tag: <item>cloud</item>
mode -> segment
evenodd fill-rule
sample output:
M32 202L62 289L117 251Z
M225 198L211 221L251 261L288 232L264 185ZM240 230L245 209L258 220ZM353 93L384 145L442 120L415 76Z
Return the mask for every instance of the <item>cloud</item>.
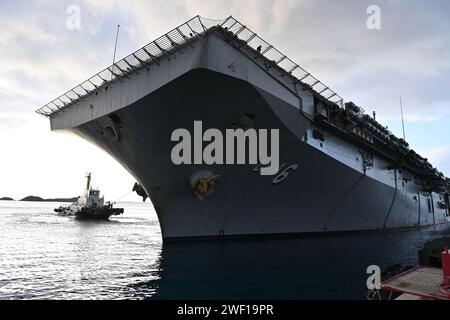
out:
M423 151L423 155L428 158L430 162L447 176L450 176L450 146L446 145L447 146L440 146L430 149L425 150Z
M450 157L450 146L442 146L423 152L426 153L429 157L429 159L432 159L437 162L437 161L441 161Z
M101 48L105 43L101 40L95 39L91 31L96 28L89 28L75 32L66 28L65 22L67 18L66 7L62 2L56 5L40 0L29 6L35 10L23 11L12 14L5 8L0 9L0 27L3 31L0 35L0 86L0 96L8 98L0 100L0 111L5 112L13 111L18 112L32 112L41 105L58 96L103 68L110 64L110 58L104 60L102 54L105 50ZM95 21L86 13L85 26L94 25L88 21Z
M447 92L440 97L438 96L432 97L427 100L416 97L416 102L408 106L407 104L404 108L405 119L412 122L419 123L424 123L425 125L428 123L436 123L440 122L445 123L449 123L450 115L450 102L449 93ZM391 113L389 118L396 118ZM415 95L410 95L413 97ZM449 133L450 136L450 130Z
M302 2L294 0L259 0L237 1L207 0L157 0L151 1L139 0L119 1L84 0L86 5L90 10L106 15L118 11L128 21L134 21L125 27L130 36L138 43L145 43L163 34L174 27L197 15L210 19L221 20L231 15L244 18L244 23L260 32L264 32L271 36L282 32L285 26L289 21L294 8L300 7Z
M430 3L404 0L376 0L381 9L382 30L371 31L366 28L367 7L374 2L370 0L303 0L254 0L242 1L198 0L110 0L66 0L57 2L49 0L2 2L0 9L0 124L2 143L7 139L7 147L15 151L3 156L2 162L11 167L28 166L27 149L39 154L39 164L43 166L53 161L55 152L66 149L68 143L82 152L92 154L91 160L80 163L79 159L65 159L65 163L57 168L59 174L64 174L70 166L72 178L89 170L89 166L100 172L106 156L98 154L95 148L83 142L48 132L48 122L33 113L36 109L109 65L112 59L116 24L122 25L117 57L121 58L196 15L214 19L220 19L233 15L343 96L347 101L352 100L370 113L375 109L380 120L394 124L400 121L399 96L403 97L405 118L411 124L407 127L421 132L416 145L440 169L450 174L450 152L444 137L449 136L450 96L450 24L448 16L450 1L436 0ZM66 28L68 5L78 5L81 11L81 30L70 30ZM14 184L14 173L2 172L2 179L7 183ZM109 171L127 175L119 166L111 162ZM111 188L108 192L119 195L128 190L124 190ZM45 185L49 197L53 186ZM45 145L45 152L40 152L40 143ZM33 182L33 188L39 188L39 182ZM16 189L19 194L22 186L18 185ZM27 171L33 175L32 168Z
M36 43L43 43L52 45L58 42L58 38L53 34L43 29L39 25L39 19L36 17L28 16L26 20L20 19L6 15L4 12L0 16L0 28L2 31L0 34L0 46L5 46L10 45L15 42L22 41L28 41Z
M387 117L397 117L398 100L401 95L407 101L409 110L416 115L415 119L437 120L447 117L450 106L450 63L450 24L443 14L445 10L450 11L450 4L440 1L438 5L420 5L416 2L403 2L377 1L381 8L382 29L371 31L366 28L366 8L372 2L366 1L318 1L313 4L307 1L300 7L293 8L288 24L273 42L294 60L343 96L346 101L352 101Z
M5 118L2 116L0 116L0 133L2 130L6 130L19 127L23 124L24 124L24 121L20 121L19 119L15 118Z
M400 94L409 102L409 108L414 111L407 117L412 121L439 119L447 115L444 107L438 107L432 116L423 117L421 109L424 104L441 106L450 101L450 93L446 89L450 84L450 25L446 19L438 19L449 6L446 2L439 2L442 8L405 2L379 1L382 15L382 30L372 32L366 28L367 10L370 1L330 1L260 0L241 1L195 0L145 1L141 0L113 1L92 0L74 1L75 5L81 7L82 31L70 32L65 28L66 10L69 2L57 4L47 0L39 0L31 11L13 15L6 11L0 13L2 26L7 30L0 35L0 49L3 54L0 60L0 79L8 79L8 90L17 92L26 91L32 95L59 94L80 82L109 64L109 54L112 50L115 24L120 23L127 34L121 36L119 43L119 57L140 47L177 25L197 14L215 19L223 18L233 14L259 34L270 41L348 100L375 109L387 117L397 115L390 112L397 103Z

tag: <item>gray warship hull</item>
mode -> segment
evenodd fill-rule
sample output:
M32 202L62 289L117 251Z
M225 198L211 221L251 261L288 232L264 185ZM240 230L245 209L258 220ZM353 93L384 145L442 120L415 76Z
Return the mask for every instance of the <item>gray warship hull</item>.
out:
M105 150L132 174L148 194L158 215L163 237L168 240L203 237L273 236L352 231L380 230L438 225L449 222L449 212L445 204L445 194L424 189L423 182L414 171L392 162L382 155L374 153L368 166L364 147L318 125L315 117L317 113L316 94L314 90L292 84L289 78L275 68L268 68L265 60L245 53L221 33L212 31L201 36L153 63L116 82L98 94L91 94L50 116L52 130L66 130L76 134ZM216 128L224 132L227 128L246 127L249 118L253 129L280 129L280 176L261 176L254 165L174 165L171 160L171 133L180 127L192 130L194 121L202 120L204 129ZM215 192L201 201L194 195L189 181L194 173L207 169L220 177L214 185Z

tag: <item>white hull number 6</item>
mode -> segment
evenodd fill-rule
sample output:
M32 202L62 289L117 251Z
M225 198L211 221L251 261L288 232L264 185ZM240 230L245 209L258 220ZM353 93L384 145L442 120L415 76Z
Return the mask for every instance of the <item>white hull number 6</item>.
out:
M295 171L298 167L298 165L296 164L292 164L286 168L273 179L272 184L275 185L276 185L284 181L289 175L289 173Z

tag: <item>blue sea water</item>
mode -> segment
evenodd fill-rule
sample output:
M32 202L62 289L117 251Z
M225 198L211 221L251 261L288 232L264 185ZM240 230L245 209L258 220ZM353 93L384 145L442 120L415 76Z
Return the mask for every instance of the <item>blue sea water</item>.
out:
M424 243L432 239L450 234L450 227L429 228L408 231L339 236L316 237L296 239L199 242L162 245L160 230L156 215L149 204L121 203L117 205L125 208L125 214L104 222L84 221L54 215L53 209L61 204L0 201L0 299L365 299L367 272L368 265L388 266L395 264L414 265L418 263L417 252Z

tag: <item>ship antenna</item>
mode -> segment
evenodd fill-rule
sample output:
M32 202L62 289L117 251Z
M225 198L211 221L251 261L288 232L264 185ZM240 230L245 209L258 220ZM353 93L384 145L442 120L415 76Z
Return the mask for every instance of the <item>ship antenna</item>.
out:
M119 35L120 25L118 25L117 28L115 43L113 58L112 68L114 71L114 66L116 58L117 47ZM111 79L112 81L113 74L112 72L111 75Z
M403 134L403 138L406 142L405 130L404 121L403 111L402 98L400 95L400 108L401 112L402 126Z

